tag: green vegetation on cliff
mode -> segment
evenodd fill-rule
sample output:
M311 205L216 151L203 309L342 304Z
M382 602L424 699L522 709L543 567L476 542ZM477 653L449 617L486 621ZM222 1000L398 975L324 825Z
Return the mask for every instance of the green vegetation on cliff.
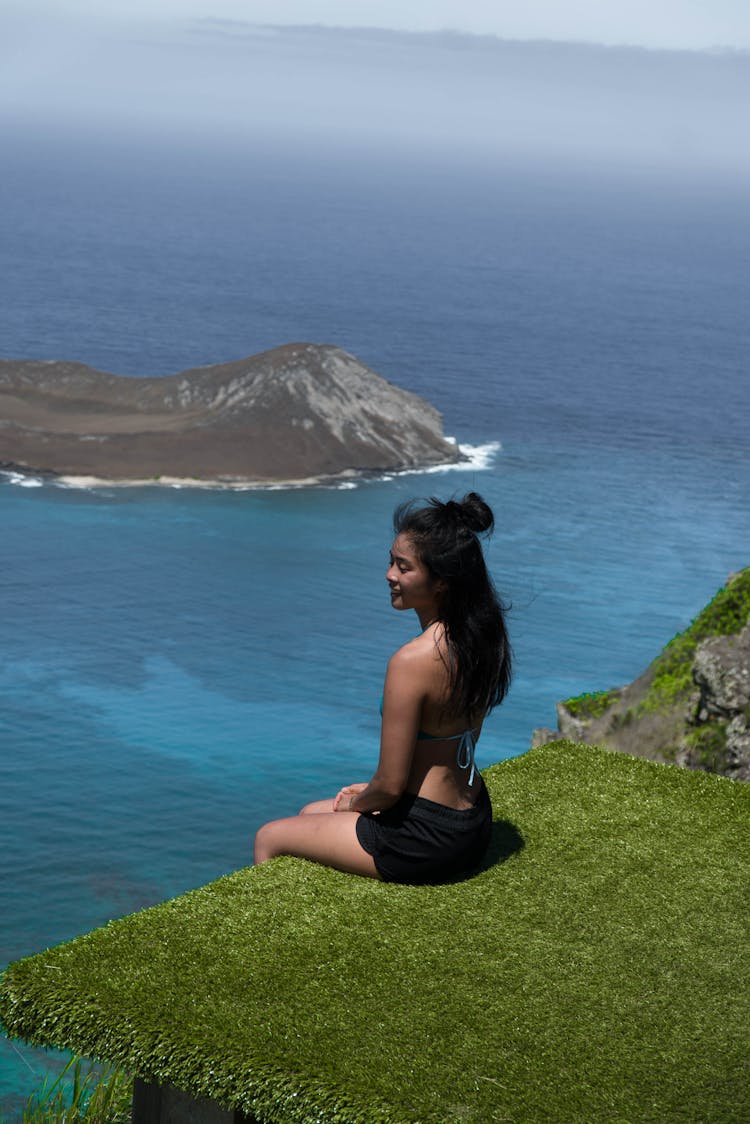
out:
M698 644L709 637L736 634L743 628L750 616L750 568L742 571L723 587L685 630L675 636L651 665L652 678L646 695L637 703L637 714L672 706L677 700L688 697L692 689L692 663ZM587 692L566 700L563 705L573 717L588 719L600 718L622 696L622 689L614 688L606 691ZM623 715L619 723L626 721Z
M685 631L676 635L652 664L653 678L647 695L640 704L641 712L673 705L676 700L687 697L693 688L692 677L692 664L698 644L709 637L737 634L744 627L750 616L750 567L740 572L734 579L721 589Z
M750 961L744 954L750 907L744 884L750 853L750 786L561 740L485 771L496 817L490 857L482 872L464 883L433 887L389 886L286 857L238 873L9 967L0 980L0 1017L9 1034L107 1059L125 1070L253 1114L264 1124L388 1124L487 1124L507 1120L731 1122L750 1119L750 1086L747 1081L747 1029L750 1024Z
M606 691L592 692L586 692L579 696L566 700L565 705L568 711L573 717L583 719L592 719L600 717L608 710L619 697L620 692L616 687Z
M729 717L708 712L698 713L699 692L693 678L694 663L697 651L702 642L712 638L734 636L741 632L750 618L750 569L744 569L729 580L685 630L675 636L639 678L629 685L600 692L587 692L559 704L560 728L565 735L572 732L586 742L666 760L677 760L681 763L746 779L749 769L746 750L736 748L745 735L734 727L731 743L727 736ZM750 724L750 715L744 713L745 722Z

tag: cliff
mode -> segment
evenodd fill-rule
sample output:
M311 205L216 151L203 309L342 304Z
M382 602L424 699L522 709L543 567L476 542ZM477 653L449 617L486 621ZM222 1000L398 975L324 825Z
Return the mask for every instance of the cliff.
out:
M738 780L750 780L750 568L733 575L686 630L675 637L639 678L624 687L582 695L557 704L558 732L543 728L533 731L532 747L562 737L719 774Z
M162 477L192 478L197 481L310 481L350 472L392 470L459 461L462 453L444 437L440 415L427 401L388 382L351 355L333 346L292 343L240 361L192 369L171 376L135 378L112 375L78 363L0 360L0 465L69 476L91 476L113 480L145 480Z

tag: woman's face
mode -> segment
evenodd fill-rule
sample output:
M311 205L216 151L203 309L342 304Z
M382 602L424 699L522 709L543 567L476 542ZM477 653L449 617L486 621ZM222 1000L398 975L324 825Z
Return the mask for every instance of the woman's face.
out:
M390 588L391 604L397 610L414 609L422 619L431 619L437 616L439 598L445 588L445 583L432 577L420 559L408 535L400 534L393 543L390 554L390 563L386 576Z

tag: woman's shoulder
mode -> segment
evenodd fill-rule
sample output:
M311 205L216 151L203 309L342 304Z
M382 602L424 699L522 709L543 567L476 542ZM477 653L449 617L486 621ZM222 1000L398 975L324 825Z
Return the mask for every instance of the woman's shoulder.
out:
M410 640L394 652L388 664L396 668L403 668L417 665L432 666L435 662L442 663L445 643L442 629L437 626L431 626L426 631Z

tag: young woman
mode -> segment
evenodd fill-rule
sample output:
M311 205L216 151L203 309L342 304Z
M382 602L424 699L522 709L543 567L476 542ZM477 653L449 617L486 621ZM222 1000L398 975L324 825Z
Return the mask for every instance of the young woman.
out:
M431 500L423 507L405 503L394 514L395 539L386 576L394 609L416 611L422 632L390 657L383 694L380 754L377 769L369 782L346 785L333 798L306 805L297 816L266 823L255 838L255 864L280 855L300 856L342 870L384 880L409 883L440 882L465 876L479 864L490 840L492 811L488 794L474 763L474 750L486 713L501 702L510 685L511 657L502 607L486 569L479 535L492 530L494 520L489 506L474 492L460 502Z

